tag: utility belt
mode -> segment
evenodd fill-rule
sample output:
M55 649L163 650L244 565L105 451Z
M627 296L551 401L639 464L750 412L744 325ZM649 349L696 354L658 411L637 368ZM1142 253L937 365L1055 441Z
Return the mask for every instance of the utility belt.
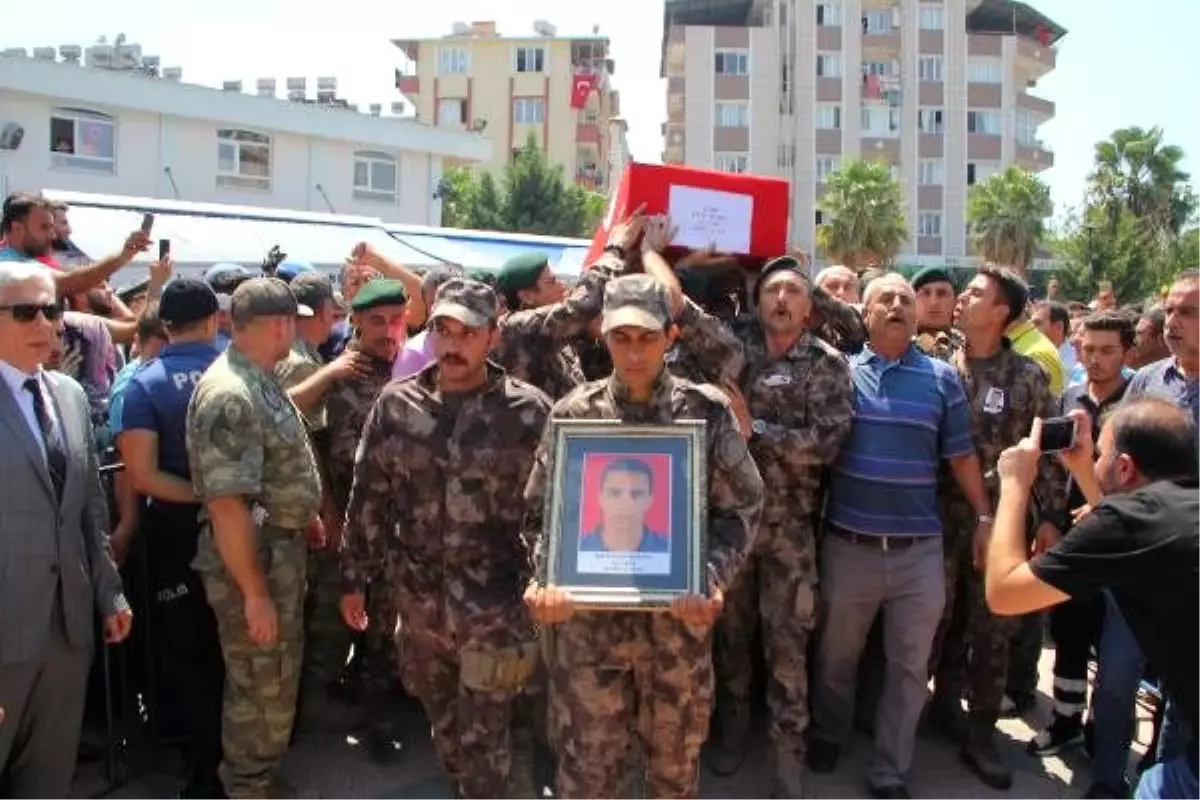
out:
M513 692L523 688L535 672L540 652L536 638L507 647L486 649L477 645L470 645L462 649L459 654L461 683L469 689L486 692L490 691Z

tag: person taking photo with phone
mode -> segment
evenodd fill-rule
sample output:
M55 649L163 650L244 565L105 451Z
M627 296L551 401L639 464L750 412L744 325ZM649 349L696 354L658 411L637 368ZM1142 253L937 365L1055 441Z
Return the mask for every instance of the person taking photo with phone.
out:
M1000 456L1001 495L986 565L986 594L989 607L997 615L1019 615L1108 589L1145 655L1158 667L1169 703L1174 704L1191 738L1183 754L1167 760L1144 772L1135 797L1198 797L1196 732L1200 713L1200 643L1194 633L1200 625L1200 610L1195 599L1200 591L1200 501L1197 478L1197 440L1187 412L1161 399L1144 399L1125 403L1103 423L1098 443L1099 456L1094 465L1090 416L1080 408L1069 412L1077 427L1073 445L1059 455L1092 508L1057 545L1027 561L1023 531L1028 496L1042 457L1042 420L1036 420L1029 436Z

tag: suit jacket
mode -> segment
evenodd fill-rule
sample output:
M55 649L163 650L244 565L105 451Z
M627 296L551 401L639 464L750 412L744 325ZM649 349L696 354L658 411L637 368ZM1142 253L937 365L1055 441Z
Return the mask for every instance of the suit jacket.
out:
M42 451L7 383L0 381L0 519L0 667L41 658L51 639L56 593L61 593L62 616L67 641L74 648L89 649L93 643L95 613L109 614L127 605L108 541L108 505L100 482L87 397L79 384L65 375L44 371L45 386L54 405L68 461L60 503L56 497Z

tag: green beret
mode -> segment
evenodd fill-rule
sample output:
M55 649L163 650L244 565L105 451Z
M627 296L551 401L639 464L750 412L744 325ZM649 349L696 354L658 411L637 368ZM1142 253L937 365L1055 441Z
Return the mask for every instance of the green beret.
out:
M922 269L915 274L911 281L911 285L914 291L918 291L922 286L933 283L943 282L950 283L953 287L953 282L946 268L930 266Z
M478 282L486 284L490 286L494 286L496 282L496 273L491 270L480 268L467 270L467 277Z
M496 278L496 287L509 299L510 305L515 299L518 291L533 288L541 275L548 265L548 260L544 252L534 251L522 253L507 260L501 268Z
M407 294L402 283L396 280L379 278L367 282L362 287L351 302L350 306L353 311L358 312L368 310L379 306L403 304L407 302Z

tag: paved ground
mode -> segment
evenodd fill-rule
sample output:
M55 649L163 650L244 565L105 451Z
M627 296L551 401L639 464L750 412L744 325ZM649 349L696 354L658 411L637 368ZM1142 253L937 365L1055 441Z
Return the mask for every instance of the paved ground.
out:
M406 735L407 748L399 764L384 768L371 763L352 740L334 735L300 739L287 756L283 774L308 797L385 798L448 797L423 721L414 715ZM1001 722L1000 746L1015 774L1014 788L1008 793L997 793L982 785L958 763L955 748L945 740L925 734L919 737L909 787L915 797L939 798L986 797L1054 798L1079 797L1087 787L1088 764L1080 751L1040 760L1025 755L1023 748L1034 728L1049 717L1049 698L1043 694L1040 708L1026 720L1008 720ZM870 740L860 734L844 755L836 774L810 777L810 798L868 797L863 780L871 748ZM705 771L701 784L702 798L766 797L767 789L764 736L760 719L756 745L737 776L723 779ZM169 797L177 786L170 776L166 758L154 765L157 769L115 789L109 796L120 798ZM106 784L100 764L84 764L77 777L74 797L90 797L104 791ZM1138 739L1143 743L1149 739L1144 711L1138 711L1143 719ZM1042 676L1048 676L1052 651L1045 652L1042 661Z

